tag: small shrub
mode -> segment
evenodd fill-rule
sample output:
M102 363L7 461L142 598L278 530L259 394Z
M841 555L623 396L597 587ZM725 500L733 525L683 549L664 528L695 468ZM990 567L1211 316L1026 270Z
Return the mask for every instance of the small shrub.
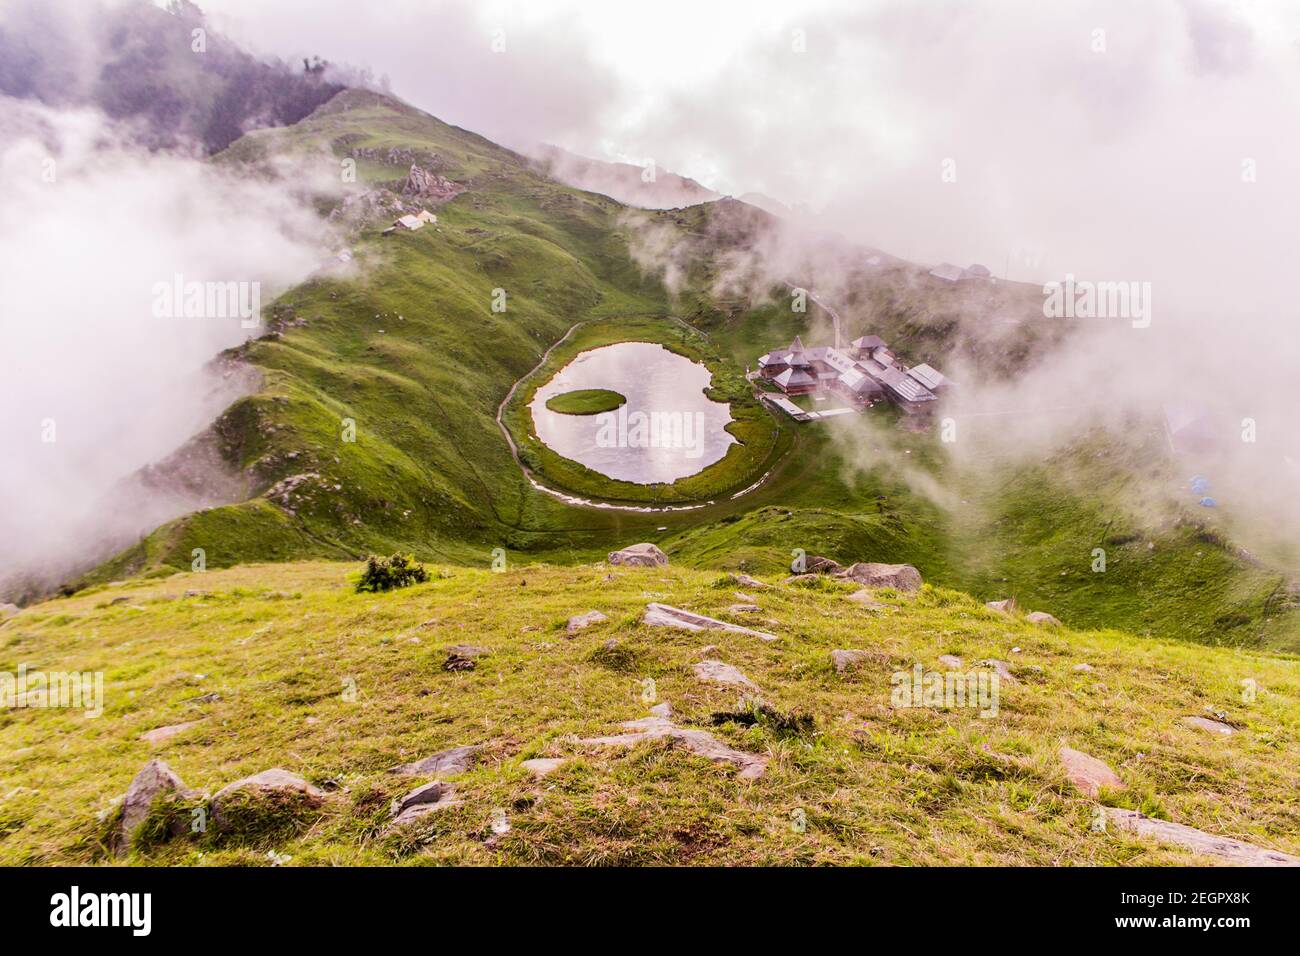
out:
M356 587L356 592L376 592L385 591L427 581L429 577L423 565L416 562L413 555L397 553L386 559L371 555Z

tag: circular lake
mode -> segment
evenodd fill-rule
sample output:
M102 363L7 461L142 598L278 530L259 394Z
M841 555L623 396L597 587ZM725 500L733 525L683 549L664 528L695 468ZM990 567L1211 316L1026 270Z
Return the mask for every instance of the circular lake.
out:
M668 483L695 474L724 457L735 438L724 429L731 420L729 404L712 401L704 394L712 375L705 366L652 343L626 342L583 351L536 392L530 405L536 436L553 451L610 478L641 484ZM615 411L588 415L575 415L553 412L545 404L553 396L580 389L608 389L624 395L627 401Z

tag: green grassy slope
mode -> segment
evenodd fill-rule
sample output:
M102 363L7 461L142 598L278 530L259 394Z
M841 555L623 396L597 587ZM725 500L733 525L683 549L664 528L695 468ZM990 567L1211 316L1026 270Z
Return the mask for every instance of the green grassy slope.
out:
M1158 844L1092 828L1095 803L1068 786L1055 754L1064 743L1108 762L1127 786L1100 801L1300 854L1300 676L1294 659L1130 637L1115 631L1061 631L995 615L964 594L928 587L913 596L877 591L878 611L848 600L845 584L752 590L761 611L733 618L779 636L771 645L741 633L664 631L639 622L651 599L727 618L738 589L715 571L509 565L502 573L443 566L429 583L378 596L352 592L358 565L325 562L252 566L103 587L31 608L0 625L0 669L104 671L104 715L90 720L74 710L6 708L0 721L0 864L104 862L104 815L148 758L160 756L191 786L211 793L235 779L276 766L298 773L330 791L321 814L296 833L198 834L141 849L126 863L269 865L268 850L289 856L288 865L409 863L756 864L1165 864L1206 862ZM1017 681L1000 685L998 715L984 718L971 708L894 707L891 677L918 664L936 670L942 654L1007 660ZM385 833L389 801L425 781L395 779L386 769L462 743L483 746L476 766L454 779L461 804L428 817L412 831ZM771 761L757 781L658 741L623 750L582 744L579 739L611 734L666 701L680 726L708 731L730 746ZM751 679L780 716L735 719L738 692L702 683L692 670L706 644ZM490 651L471 672L443 670L447 647L465 642ZM1241 729L1225 738L1187 727L1180 718L1219 712ZM865 649L869 657L851 673L836 674L828 655L836 648ZM543 781L530 778L520 761L545 755L568 761ZM563 622L593 608L609 619L570 638ZM194 724L158 747L138 738L146 731L183 722Z
M708 254L691 268L687 289L676 300L630 256L627 210L612 200L550 182L518 155L386 97L350 90L291 128L250 133L218 158L223 164L255 163L288 147L313 157L334 176L341 158L356 158L363 182L399 184L414 156L467 189L437 210L438 225L381 238L374 223L349 242L363 268L328 271L281 296L272 309L282 329L237 350L265 374L266 388L231 407L218 425L233 461L253 476L257 498L174 520L87 576L83 584L190 569L199 557L212 569L253 561L359 557L371 551L411 550L424 557L486 567L495 550L560 562L589 560L633 540L656 540L679 558L706 566L781 568L796 548L845 560L912 561L931 579L991 599L1016 594L1071 622L1201 641L1300 649L1300 616L1281 572L1243 560L1225 534L1202 526L1204 518L1140 504L1130 453L965 474L953 469L935 434L908 432L887 407L870 411L871 441L844 437L845 421L798 426L749 403L741 374L760 352L825 325L815 305L804 315L778 305L740 306L712 291L719 265ZM644 336L649 325L668 329L707 361L736 405L749 456L733 452L702 476L649 492L649 500L715 500L717 504L687 512L655 513L573 507L532 487L514 462L494 416L509 391L569 329L582 323L603 341ZM942 363L955 348L1001 372L1052 347L1054 334L1038 323L1006 343L969 337L954 325L956 313L978 307L993 320L1027 309L1026 286L943 287L904 263L855 278L842 309L851 335L880 331L913 359ZM725 201L654 216L689 242L727 252L746 239L747 206ZM524 441L522 454L551 482L589 496L646 500L646 493L607 481ZM1128 537L1104 577L1086 573L1092 547L1121 528ZM771 469L766 483L737 501L729 496ZM492 310L496 289L507 293L506 312ZM696 332L670 321L687 318Z

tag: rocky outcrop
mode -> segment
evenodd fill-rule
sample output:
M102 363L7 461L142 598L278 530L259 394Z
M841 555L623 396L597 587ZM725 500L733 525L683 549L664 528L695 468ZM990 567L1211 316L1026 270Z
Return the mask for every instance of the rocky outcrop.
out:
M326 794L301 777L285 770L276 768L244 778L228 785L216 793L211 801L212 819L218 830L265 833L298 828L306 816L323 805Z
M755 684L750 680L738 669L731 665L714 660L705 660L696 663L693 669L697 679L703 682L729 686L737 686L749 688L756 688Z
M1181 719L1186 726L1222 736L1229 736L1235 733L1235 728L1224 722L1200 716L1188 716Z
M607 560L609 564L613 565L635 567L644 567L663 566L669 563L667 556L655 545L651 543L638 543L608 554Z
M454 785L440 781L434 781L420 787L393 801L390 807L390 815L394 818L389 825L390 828L402 827L417 821L429 813L460 805L461 801L456 798Z
M390 768L389 772L401 776L425 776L429 777L467 772L476 759L481 747L474 745L464 745L448 749L419 760Z
M769 643L778 639L775 635L743 627L677 608L657 603L650 603L643 615L643 622L648 625L669 627L678 629L696 631L713 629L755 636Z
M676 725L668 717L652 716L620 724L628 733L610 736L581 739L579 743L591 746L632 747L650 740L667 740L682 748L716 763L725 763L739 768L739 778L754 779L764 774L769 758L731 748L706 731L683 728Z
M905 564L886 564L870 562L862 562L853 564L836 575L869 587L887 587L909 592L918 590L924 584L921 575L915 567Z
M1150 818L1136 811L1112 807L1105 807L1106 821L1124 831L1182 847L1194 853L1216 857L1237 865L1271 867L1288 866L1300 866L1300 857L1207 833L1198 829L1178 823Z
M465 187L445 178L440 174L413 163L409 168L407 179L401 190L402 195L414 197L437 204L446 202L465 191Z
M120 818L112 840L114 850L120 855L129 851L136 830L147 817L157 800L172 797L191 797L199 795L196 791L187 788L177 774L163 761L151 758L132 780L123 798ZM172 835L180 835L177 829Z
M572 616L566 621L566 633L574 634L594 625L608 620L607 615L595 610Z

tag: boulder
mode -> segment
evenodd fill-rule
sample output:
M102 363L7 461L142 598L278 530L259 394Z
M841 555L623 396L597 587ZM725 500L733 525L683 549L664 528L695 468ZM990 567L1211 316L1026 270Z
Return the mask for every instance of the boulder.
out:
M601 612L594 610L572 616L566 622L566 631L571 635L591 626L608 620L607 616Z
M156 800L173 796L182 797L197 796L197 791L188 789L176 773L163 761L151 758L132 780L123 798L120 818L113 840L114 848L119 855L126 853L130 848L134 832L147 817Z
M421 786L403 796L392 801L389 814L394 818L390 824L390 828L401 827L416 821L429 813L460 805L461 801L455 797L454 785L440 781L435 781Z
M1056 627L1062 626L1062 622L1049 613L1038 611L1034 611L1026 614L1026 620L1032 623L1037 624Z
M867 650L837 649L831 651L830 657L836 672L842 674L871 659L873 655Z
M1194 853L1216 857L1238 865L1267 867L1300 866L1300 857L1238 841L1213 835L1192 827L1168 821L1153 819L1133 810L1113 807L1105 807L1106 820L1124 831L1180 846Z
M217 792L211 803L213 824L220 830L246 830L268 831L299 826L304 815L319 808L324 802L326 794L297 775L282 769L275 768L242 779L228 785Z
M728 575L728 579L737 585L753 589L762 589L769 588L770 585L743 573L735 572Z
M669 563L666 555L655 545L651 543L639 543L608 554L608 564L632 567L650 567L666 565Z
M771 634L739 626L659 603L649 603L643 615L643 622L648 625L661 626L693 631L710 630L720 630L754 636L768 642L776 641L777 637Z
M909 592L918 590L924 584L921 575L915 567L905 564L888 564L869 562L860 562L852 565L838 575L872 588L887 587Z
M1017 610L1017 605L1014 598L986 602L985 606L989 609L1004 614L1009 615L1013 613Z
M803 569L797 569L792 565L791 570L801 574L807 573L812 574L836 574L843 571L843 566L831 559L820 556L807 556L804 560L804 565Z
M1097 797L1102 787L1113 789L1122 789L1124 785L1116 773L1104 762L1079 751L1064 746L1060 748L1059 755L1069 780L1074 786L1089 797Z
M706 660L695 663L693 670L698 680L708 683L718 684L726 686L739 686L752 688L756 686L743 673L733 666L725 663L713 660Z
M464 773L472 766L481 747L474 745L462 745L439 752L423 759L390 768L389 772L401 776L433 776Z

